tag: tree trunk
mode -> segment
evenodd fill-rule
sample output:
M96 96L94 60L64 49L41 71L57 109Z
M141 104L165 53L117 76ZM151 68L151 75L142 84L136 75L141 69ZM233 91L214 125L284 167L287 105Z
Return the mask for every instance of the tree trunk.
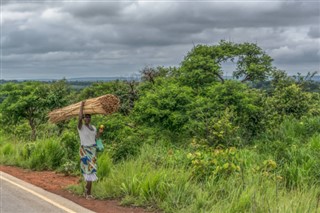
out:
M29 118L29 124L31 128L32 131L31 136L31 140L34 141L36 140L36 130L35 126L36 126L33 118Z

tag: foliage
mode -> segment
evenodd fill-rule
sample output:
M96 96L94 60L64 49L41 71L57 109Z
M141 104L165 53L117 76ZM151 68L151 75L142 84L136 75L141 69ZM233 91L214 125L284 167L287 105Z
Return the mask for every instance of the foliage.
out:
M112 172L105 178L94 185L93 192L95 196L101 199L106 198L120 198L123 205L130 205L156 208L164 212L199 212L203 211L208 212L247 212L253 209L260 212L272 211L287 211L291 212L298 209L304 212L315 212L317 208L317 197L320 190L319 185L313 184L309 186L302 186L288 190L285 185L284 176L282 180L278 173L280 168L271 158L264 157L252 149L242 150L235 150L238 160L241 165L241 170L230 175L221 175L225 178L212 178L205 181L196 181L190 178L192 174L190 169L183 169L179 161L174 164L165 164L169 151L176 153L179 148L168 147L163 144L156 144L152 146L148 145L144 145L141 150L141 155L134 159L129 159L118 164L113 165ZM78 186L72 189L80 194L84 187ZM258 171L253 171L257 164L262 168ZM269 176L265 176L265 171L269 171ZM186 159L186 152L184 155Z
M47 169L51 170L56 169L61 165L62 165L65 159L65 151L63 147L62 148L60 142L53 139L48 139L43 141L39 141L35 144L34 148L31 152L30 156L28 160L28 164L31 169L39 170L43 170Z
M112 159L116 162L127 159L130 157L136 156L139 152L139 148L141 145L141 141L139 137L129 136L125 138L124 138L120 141L113 143L110 148Z
M30 127L32 131L31 136L32 140L36 140L36 129L39 124L46 122L46 113L50 110L65 104L67 99L66 95L68 91L66 83L63 81L59 81L50 85L49 85L38 82L25 82L17 84L9 83L1 86L0 94L4 99L0 106L2 114L2 119L1 121L5 128L23 122L27 120ZM6 129L9 131L11 129Z
M188 154L187 156L191 163L192 177L198 180L206 180L212 178L217 180L220 178L226 178L235 173L239 173L240 171L239 161L237 155L237 150L233 147L225 149L208 147L208 146L200 142L200 143L195 140L192 143L193 148L195 148L194 152Z
M28 160L30 157L32 153L35 148L35 142L28 142L30 143L26 143L24 144L22 149L20 153L23 160Z
M186 106L191 102L192 92L191 88L184 86L180 86L176 82L168 80L154 86L152 90L145 93L145 96L139 98L134 109L135 117L136 121L145 125L154 126L161 129L165 129L178 132L183 130L184 126L188 121L188 117L186 115Z
M104 153L98 154L97 166L98 164L97 176L101 179L108 177L110 175L112 166L113 166L112 161L112 160L107 152L102 152Z
M166 68L161 66L156 67L152 67L146 66L140 71L141 75L141 80L146 82L150 82L151 84L155 84L156 82L156 78L161 77L168 77L172 75L172 72L176 71L174 70L176 69L169 67L170 68Z
M44 107L46 100L46 96L42 93L46 85L43 85L38 82L27 82L20 84L14 84L10 83L2 86L0 91L1 95L5 98L0 107L2 114L2 125L5 125L7 127L11 125L14 125L20 122L24 119L28 120L28 122L32 130L32 139L34 140L36 136L36 126L39 121L43 119L44 111Z
M271 65L272 58L265 53L262 49L255 44L251 43L236 44L236 43L221 40L219 44L210 46L204 45L197 45L189 52L181 64L181 68L177 71L177 75L184 84L197 89L208 86L215 82L219 81L224 82L223 76L222 63L229 61L234 62L236 58L237 69L233 74L237 79L241 78L243 82L250 81L265 80L271 73L273 69Z
M279 175L278 176L276 172L277 164L274 160L268 159L270 160L264 160L262 164L262 165L256 167L252 169L256 172L257 172L261 173L263 177L270 178L276 181L280 181L284 178L283 177Z
M230 145L239 135L235 133L238 132L247 139L258 134L266 128L265 124L264 99L264 94L255 89L252 89L245 85L235 81L228 81L223 84L215 84L207 88L207 90L204 95L195 97L190 105L188 113L190 117L189 127L193 135L208 139L213 132L210 129L218 128L216 123L220 120L221 124L219 128L223 130L224 129L231 134L226 135L226 140L223 144L229 143ZM239 127L238 131L235 130ZM215 143L213 140L211 143Z
M66 154L67 159L74 160L76 160L78 156L80 141L77 135L73 132L69 131L65 131L62 135L60 139L60 144L65 148Z
M291 188L295 188L303 185L307 185L317 183L319 179L319 174L317 171L319 168L319 153L316 148L318 142L314 142L319 138L319 116L314 118L305 118L301 121L293 118L284 120L278 128L269 131L258 144L258 149L261 154L270 153L277 163L277 175L281 176L284 180L286 187Z
M306 115L311 111L315 101L310 93L306 92L303 92L301 88L297 84L293 84L282 88L276 88L274 92L273 96L268 98L267 101L268 116L270 117L277 118L281 119L286 116L292 116L296 118L300 118L305 115ZM272 121L272 118L269 119ZM278 120L275 122L279 122Z
M206 107L206 103L213 103L209 101L202 102L205 99L198 98L197 103L199 107L194 107L194 110L189 113L192 115L190 122L189 128L193 135L200 139L205 139L207 142L207 144L214 147L220 145L228 146L233 145L238 145L237 142L239 142L237 136L239 127L234 125L233 123L234 116L232 112L228 108L224 110L220 116L216 111L217 117L210 117L208 113L211 108L207 109L203 108Z

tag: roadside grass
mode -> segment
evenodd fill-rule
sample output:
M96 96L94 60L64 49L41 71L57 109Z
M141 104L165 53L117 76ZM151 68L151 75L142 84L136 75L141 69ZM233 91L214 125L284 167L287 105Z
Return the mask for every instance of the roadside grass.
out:
M236 149L235 157L240 168L239 172L227 172L198 179L194 178L193 161L187 157L193 150L187 146L176 146L167 139L147 140L139 148L139 154L114 162L109 149L98 155L98 172L99 180L93 185L93 195L100 199L106 199L115 198L120 199L123 205L129 205L160 209L165 212L190 212L307 212L320 212L320 118L312 118L303 120L287 119L278 128L263 134L252 143L254 145ZM74 139L74 135L68 134L63 139L68 148L61 144L61 139L53 137L38 140L34 142L22 142L5 136L0 137L0 164L15 165L32 169L59 169L68 162L72 166L72 170L77 170L76 157L69 162L68 156L75 151ZM83 195L84 181L79 185L68 188L78 195ZM214 169L210 167L202 167L207 170ZM197 162L204 166L205 158L203 162ZM72 152L68 153L69 148Z
M319 184L311 182L307 184L298 183L298 185L288 187L286 177L281 176L284 168L278 167L270 169L266 163L272 160L273 155L269 153L263 155L259 153L258 149L254 147L239 150L238 156L242 163L241 166L242 172L238 174L234 174L224 178L217 179L213 178L202 181L197 181L192 178L192 174L188 166L187 156L188 150L176 148L159 144L150 145L146 144L141 147L140 155L134 158L115 164L113 164L105 152L100 157L107 159L108 164L107 175L94 184L93 193L97 198L101 199L120 198L123 205L140 206L160 209L165 212L266 212L316 212L320 210L319 202L320 188ZM83 185L78 186L73 186L72 190L82 195ZM185 159L178 161L174 164L171 159ZM308 181L307 178L302 181Z
M17 166L34 170L54 170L59 168L63 163L66 160L65 155L65 149L60 144L58 139L53 137L46 139L42 139L32 142L24 142L18 141L13 138L8 138L7 137L5 141L1 141L0 152L0 163L7 165Z

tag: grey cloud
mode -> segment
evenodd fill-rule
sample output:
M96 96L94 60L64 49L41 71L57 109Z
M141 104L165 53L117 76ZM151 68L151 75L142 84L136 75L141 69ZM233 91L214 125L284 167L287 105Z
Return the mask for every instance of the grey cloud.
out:
M21 73L24 67L29 76L33 75L80 76L100 75L109 76L124 75L138 71L145 65L151 65L178 66L185 55L197 44L215 44L222 39L230 40L238 43L245 42L252 42L256 43L275 59L275 64L280 66L304 70L315 67L319 67L319 51L320 47L319 32L319 2L310 2L306 3L282 1L274 2L217 2L213 3L171 2L103 2L95 3L46 1L42 3L19 3L12 1L3 6L4 17L2 25L3 69L7 76Z
M311 27L308 33L308 37L309 36L312 38L320 38L320 24L319 22L319 26L313 27ZM320 20L319 21L320 23Z
M223 28L244 27L258 27L293 26L314 23L318 23L320 2L310 2L306 3L300 2L252 2L245 4L242 2L227 2L221 5L221 2L179 3L174 2L164 3L138 3L134 2L129 4L120 3L89 3L85 5L77 4L73 7L65 7L64 11L76 16L86 22L91 20L90 24L105 24L111 21L115 23L131 23L140 26L148 27L149 26L157 26L164 29L172 24L176 25L189 23L195 25L206 26L210 25L213 27ZM170 31L175 28L169 27Z

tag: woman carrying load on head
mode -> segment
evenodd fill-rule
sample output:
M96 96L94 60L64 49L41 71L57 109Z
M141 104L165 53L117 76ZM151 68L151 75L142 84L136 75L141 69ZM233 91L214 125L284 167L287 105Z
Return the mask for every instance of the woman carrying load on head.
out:
M86 182L85 191L85 197L88 199L93 198L91 194L92 182L97 180L98 178L96 175L97 170L96 157L96 139L100 138L100 136L103 132L103 129L101 129L97 132L96 127L90 124L91 120L91 115L87 114L83 115L84 101L82 101L80 107L79 117L78 124L78 130L81 144L79 154L80 152L80 164L81 172ZM84 119L84 124L82 123Z

